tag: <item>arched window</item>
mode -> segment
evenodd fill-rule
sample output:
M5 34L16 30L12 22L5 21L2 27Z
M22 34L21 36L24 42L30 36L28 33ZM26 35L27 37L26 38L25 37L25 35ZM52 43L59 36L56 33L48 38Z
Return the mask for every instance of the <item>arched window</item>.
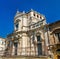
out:
M56 28L58 29L54 29L52 33L56 34L55 35L55 36L60 43L60 28Z

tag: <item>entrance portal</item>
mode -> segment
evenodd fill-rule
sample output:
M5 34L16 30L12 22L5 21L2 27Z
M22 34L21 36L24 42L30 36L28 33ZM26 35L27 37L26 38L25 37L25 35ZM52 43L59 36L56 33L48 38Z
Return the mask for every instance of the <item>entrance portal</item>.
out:
M15 49L15 55L17 55L17 51L18 43L14 43Z
M39 36L37 36L37 44L38 52L38 56L41 55L42 55L42 48L41 37Z

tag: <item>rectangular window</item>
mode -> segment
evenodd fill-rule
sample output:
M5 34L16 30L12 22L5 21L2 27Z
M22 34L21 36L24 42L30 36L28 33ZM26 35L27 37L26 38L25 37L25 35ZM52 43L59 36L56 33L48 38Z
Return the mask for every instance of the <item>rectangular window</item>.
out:
M15 49L15 55L17 55L17 53L18 43L14 43Z
M42 43L38 43L37 45L38 51L38 56L41 55L42 55Z
M37 41L41 41L41 37L39 36L37 36Z
M18 30L19 24L18 23L15 25L16 29L17 30Z
M55 33L55 34L59 41L60 43L60 33Z
M37 43L38 52L38 56L41 55L42 55L42 48L41 37L39 36L37 36L37 42L41 42L39 43Z

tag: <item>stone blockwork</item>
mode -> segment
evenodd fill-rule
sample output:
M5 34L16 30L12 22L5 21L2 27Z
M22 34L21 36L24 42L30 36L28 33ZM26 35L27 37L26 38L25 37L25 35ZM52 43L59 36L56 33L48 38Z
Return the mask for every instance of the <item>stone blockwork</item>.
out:
M24 55L27 56L25 55L33 56L40 55L38 56L42 55L45 56L43 55L47 55L47 50L48 49L44 48L48 46L48 43L47 34L44 30L46 23L46 21L45 16L33 10L30 10L30 11L26 13L27 12L17 12L14 18L14 32L10 34L9 33L7 37L9 41L9 45L11 46L8 46L10 51L12 52L9 54L14 55Z
M30 12L23 12L25 11L21 12L17 11L17 12L14 18L14 31L10 34L7 35L7 41L9 42L7 46L8 47L7 51L8 50L6 54L4 55L8 55L8 52L10 56L14 56L17 55L15 56L20 56L19 58L21 58L22 59L40 59L40 58L43 59L43 57L40 57L43 56L48 56L53 59L54 54L53 53L55 52L51 52L55 49L54 46L55 48L56 44L59 44L60 46L60 21L59 21L49 24L46 23L46 19L45 16L33 10L28 11ZM39 58L38 57L37 58L35 57L22 57L21 56L40 56ZM59 49L56 50L59 51L60 51L60 47ZM16 57L16 59L19 59L17 58L19 57ZM54 49L52 49L53 47ZM44 58L45 59L45 57Z
M50 49L50 53L49 53L51 56L52 57L55 59L60 59L60 21L56 21L58 22L51 23L49 26L49 43Z

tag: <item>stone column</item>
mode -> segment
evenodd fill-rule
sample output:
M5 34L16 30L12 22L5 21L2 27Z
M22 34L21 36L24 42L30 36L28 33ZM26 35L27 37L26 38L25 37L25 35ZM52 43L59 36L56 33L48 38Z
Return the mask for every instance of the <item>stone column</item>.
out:
M27 40L26 33L23 33L22 38L22 55L25 55L26 53L26 49L27 45L26 47L27 43Z
M45 34L45 46L46 44L45 51L46 56L48 53L47 49L48 47L48 36L46 35L48 35L46 31Z

